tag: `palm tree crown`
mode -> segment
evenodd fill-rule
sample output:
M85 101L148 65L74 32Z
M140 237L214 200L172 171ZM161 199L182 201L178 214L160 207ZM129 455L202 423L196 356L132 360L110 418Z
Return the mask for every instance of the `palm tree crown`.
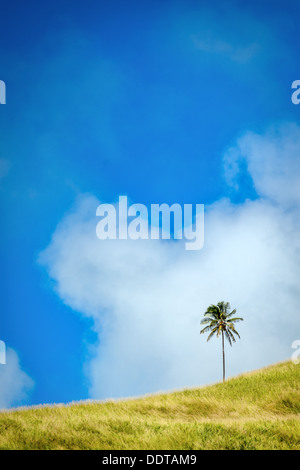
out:
M204 333L208 331L210 332L208 336L207 341L208 341L216 334L217 337L222 335L223 366L223 380L225 380L225 364L224 341L224 335L232 347L232 342L236 342L235 336L240 337L234 326L235 322L243 321L243 318L235 317L236 309L235 309L230 312L230 306L229 302L222 301L216 304L218 305L210 305L207 309L201 322L202 325L206 325L200 332L200 334Z
M222 301L215 305L210 305L207 309L201 322L202 325L205 324L207 325L200 331L200 334L210 331L207 341L209 341L215 334L219 336L223 330L225 335L231 346L236 340L234 334L240 338L239 334L234 327L234 323L239 321L243 321L243 318L237 317L232 318L236 313L236 308L229 313L230 307L230 303Z

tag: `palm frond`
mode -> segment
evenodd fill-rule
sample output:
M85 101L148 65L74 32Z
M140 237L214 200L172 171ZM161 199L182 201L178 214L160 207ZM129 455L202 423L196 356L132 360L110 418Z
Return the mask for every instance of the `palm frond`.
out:
M224 330L225 337L228 341L230 345L231 346L232 346L232 342L231 339L232 339L229 334L228 330Z
M229 314L228 312L227 318L229 318L236 313L236 309L232 310Z
M236 342L236 340L234 336L230 330L228 330L226 331L232 342ZM230 345L232 346L231 342Z
M227 314L229 309L230 309L230 305L229 302L222 301L217 304L217 305L220 310L220 312Z
M229 329L233 332L233 333L237 335L240 340L240 335L239 334L235 329L233 326Z
M207 342L213 337L216 332L218 335L218 329L216 326L211 332L208 337L207 340Z
M203 318L201 321L201 324L205 324L210 323L217 322L217 320L215 318L211 317L207 318Z
M204 316L208 316L209 315L215 318L216 319L220 318L220 313L219 309L215 306L211 305L213 306L208 307L208 308L205 313Z
M240 321L244 321L244 319L239 317L234 317L236 318L230 318L230 323L239 322Z
M200 329L200 334L202 334L211 329L209 328L211 327L207 326L206 327L201 330Z

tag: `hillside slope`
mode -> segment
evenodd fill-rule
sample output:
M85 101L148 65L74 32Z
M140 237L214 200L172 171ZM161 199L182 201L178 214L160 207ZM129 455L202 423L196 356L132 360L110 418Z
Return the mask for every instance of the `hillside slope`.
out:
M0 413L0 449L103 449L110 450L135 449L156 450L223 449L300 449L300 366L289 361L231 379L224 384L220 383L212 386L156 395L137 399L103 403L77 403L66 406L47 406L36 409L31 408Z

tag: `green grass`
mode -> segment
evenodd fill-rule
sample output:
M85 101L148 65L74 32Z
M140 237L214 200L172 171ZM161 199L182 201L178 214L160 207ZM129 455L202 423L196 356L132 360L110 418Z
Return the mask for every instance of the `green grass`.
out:
M254 450L265 449L300 450L300 366L289 361L231 379L223 383L210 386L128 400L102 403L77 403L66 406L45 406L37 409L31 408L0 413L0 449L79 449L132 450L136 449L153 450L240 449Z

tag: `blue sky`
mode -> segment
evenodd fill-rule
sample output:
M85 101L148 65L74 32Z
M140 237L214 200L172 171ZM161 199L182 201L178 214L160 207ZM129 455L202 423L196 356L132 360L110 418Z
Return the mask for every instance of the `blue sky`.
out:
M296 0L272 1L214 1L152 1L141 2L28 2L12 2L2 6L0 65L0 79L6 82L8 103L0 108L1 313L0 338L19 358L15 373L30 377L34 385L26 395L15 392L3 402L4 406L57 402L150 392L160 388L169 388L212 381L217 377L206 372L196 378L192 369L184 384L173 380L145 382L144 387L116 384L115 388L101 387L101 379L109 381L109 372L122 376L123 364L112 358L113 344L105 349L109 339L101 312L107 310L108 320L118 308L111 297L106 305L97 298L97 317L88 308L84 298L77 298L61 274L66 272L55 257L63 245L65 253L74 241L73 258L81 257L71 230L85 217L90 218L97 200L114 203L119 195L126 194L133 201L148 205L152 203L202 203L208 206L225 199L237 210L245 208L248 200L259 202L269 200L284 214L289 210L273 189L282 183L286 191L297 164L297 151L290 151L290 142L298 142L299 108L291 103L291 83L299 77L299 41L298 26L299 4ZM286 358L291 337L287 335L285 349L277 354L276 344L268 346L271 355L248 364L249 368ZM260 148L273 149L287 149L287 167L281 167L275 150L260 171L258 156ZM135 374L130 384L137 384L144 363L135 364L133 354L128 363ZM238 166L237 185L228 184L228 158L234 167ZM100 275L112 280L105 289L120 293L99 257ZM292 284L286 290L290 304L297 301L298 293ZM158 360L146 352L144 365L155 370ZM183 357L166 361L165 371L175 370ZM221 294L232 293L215 287L210 303L217 302ZM295 241L298 225L294 224L284 240L288 245L291 230ZM243 371L246 367L236 363L231 372ZM253 257L264 252L262 247L254 247ZM40 253L48 252L45 261L39 263ZM158 263L157 269L162 277L165 266ZM58 248L52 237L63 237ZM201 321L201 301L195 308ZM198 319L194 325L197 342L199 325ZM166 266L172 265L172 257L167 254ZM207 239L211 257L216 252ZM276 264L276 249L269 259ZM118 341L117 329L112 331L112 338ZM3 387L10 387L3 374ZM20 389L26 387L26 380L21 381ZM236 160L230 160L233 147ZM255 286L252 294L260 298ZM274 164L280 169L273 175ZM270 126L279 129L272 134ZM270 287L275 288L280 277ZM103 376L97 375L97 365Z

